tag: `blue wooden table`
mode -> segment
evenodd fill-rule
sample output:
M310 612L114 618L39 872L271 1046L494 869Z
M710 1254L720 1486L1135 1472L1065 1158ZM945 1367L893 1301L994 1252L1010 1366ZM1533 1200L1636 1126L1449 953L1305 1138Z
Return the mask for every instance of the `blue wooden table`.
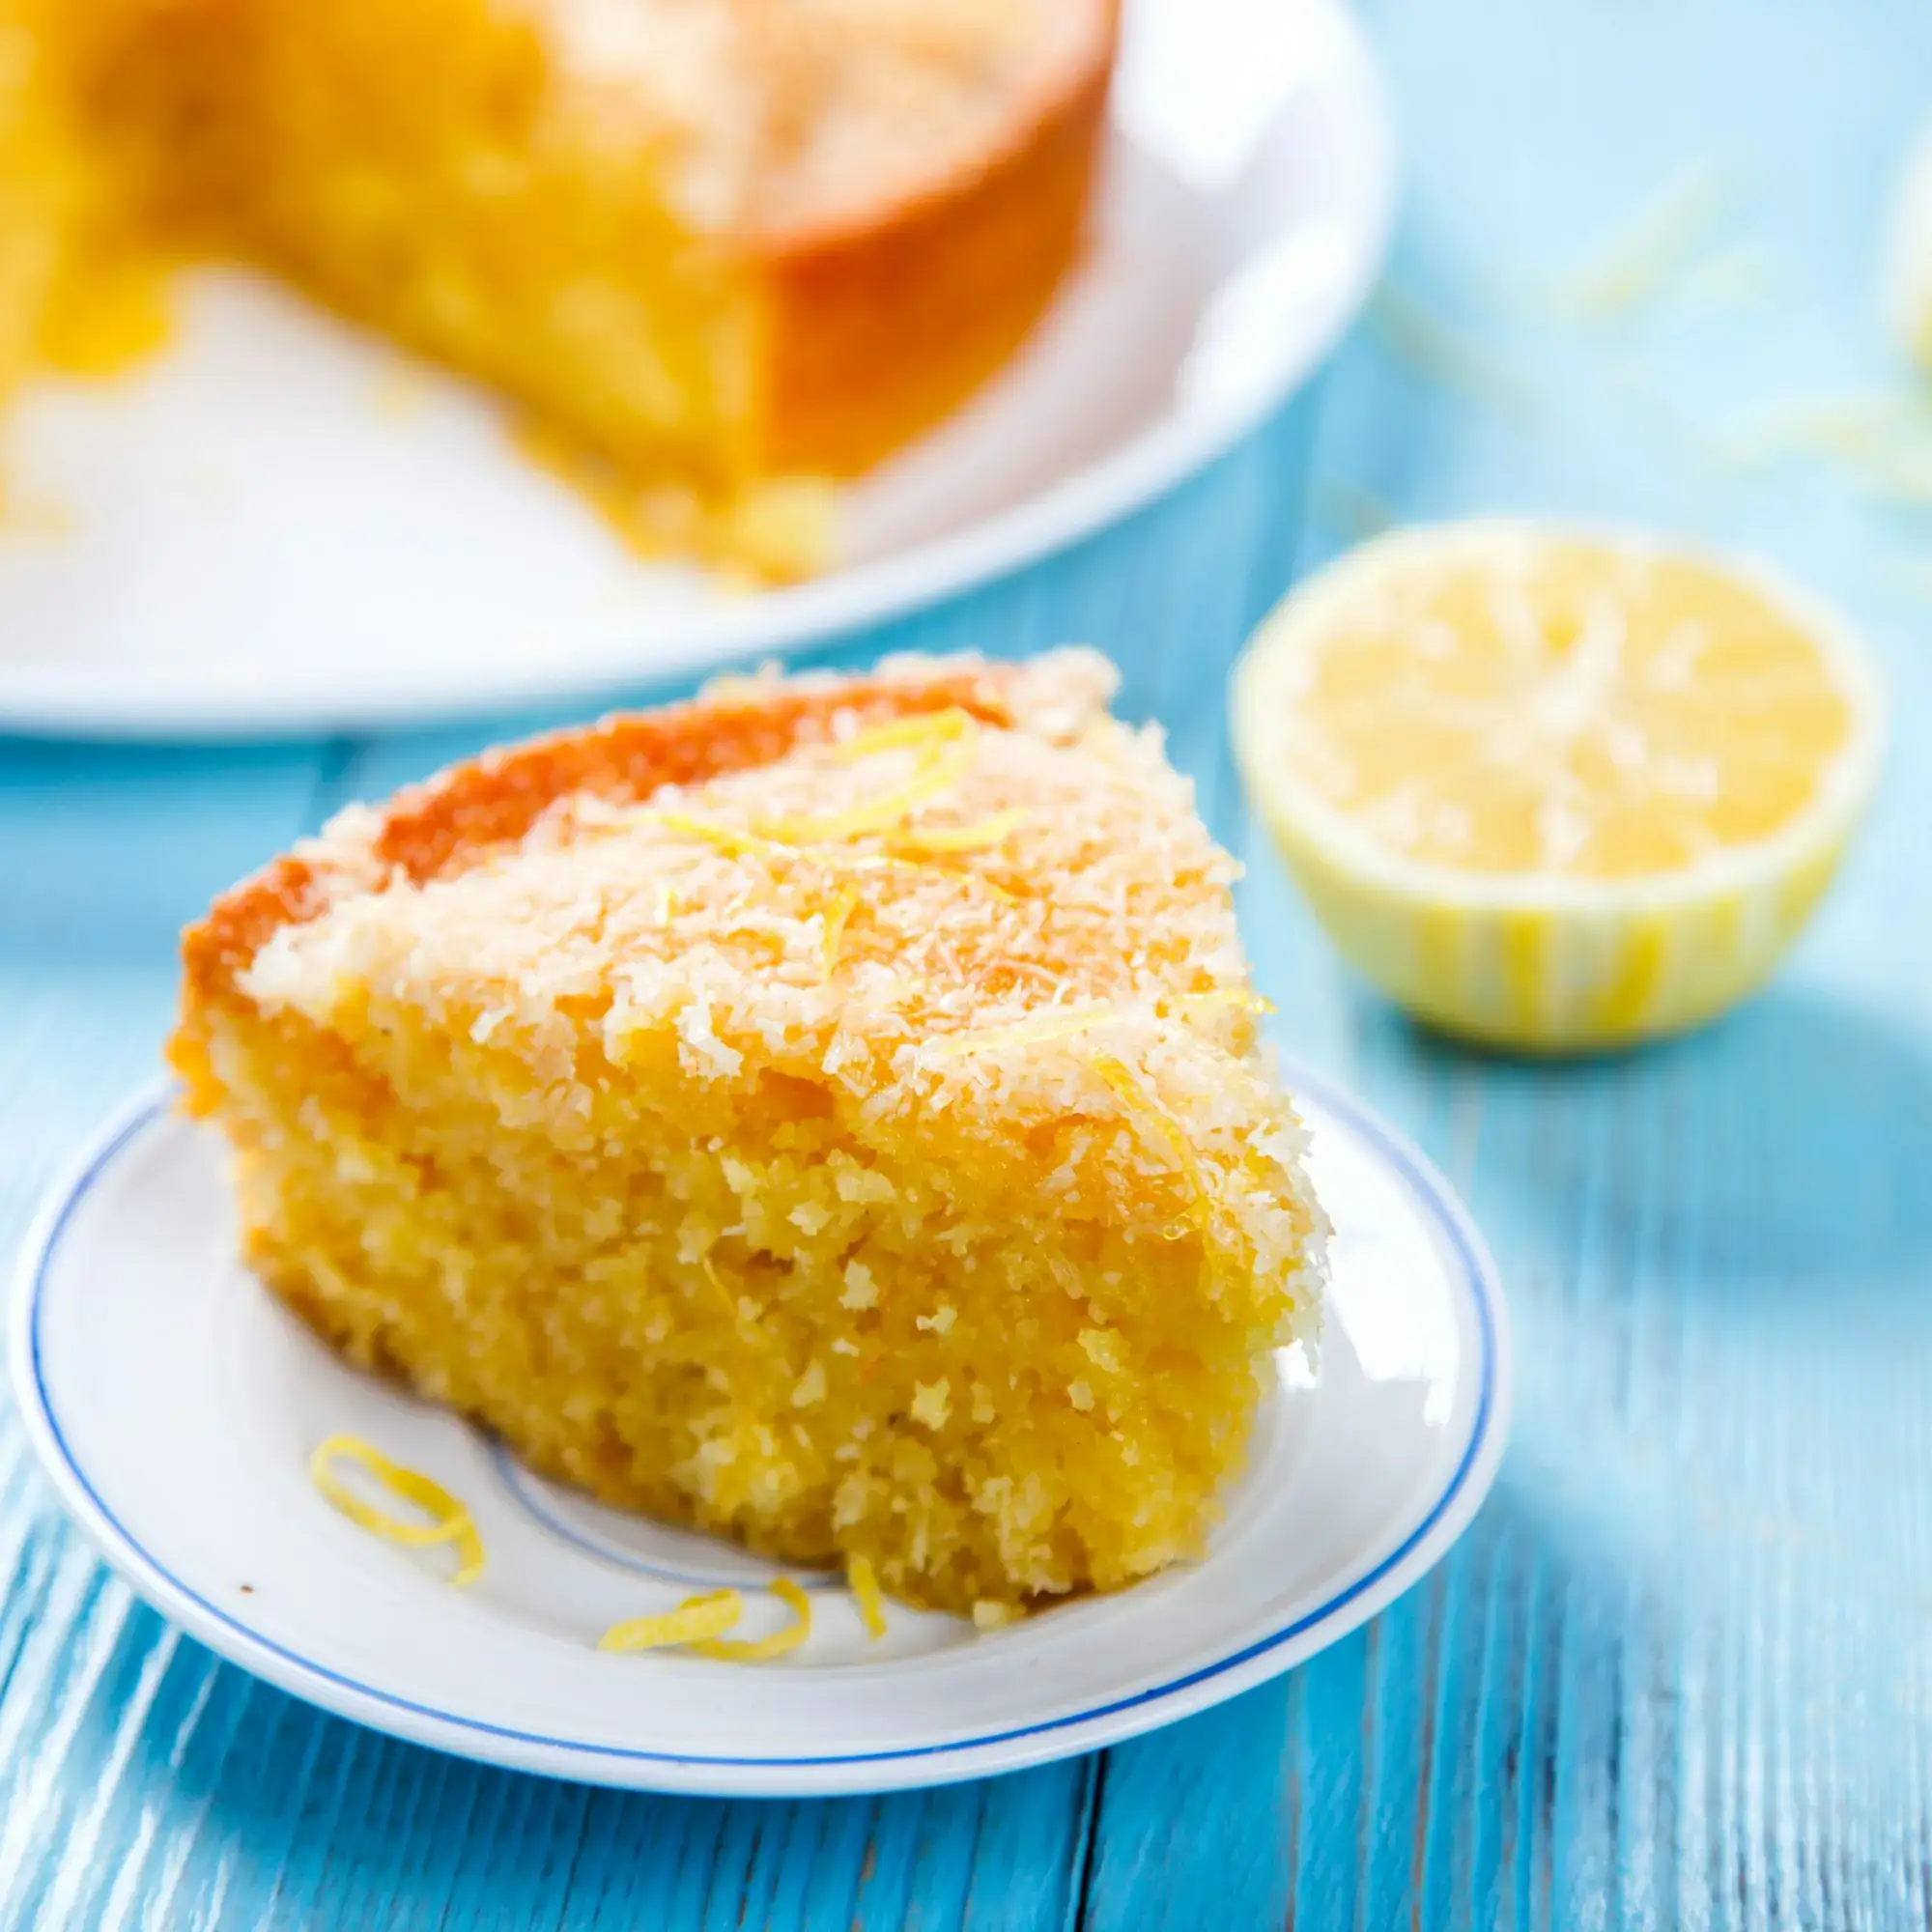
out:
M1182 1726L1095 1757L987 1784L869 1802L731 1805L618 1795L476 1769L320 1716L213 1659L133 1602L65 1526L10 1421L0 1434L0 1926L895 1927L1922 1927L1932 1922L1932 489L1791 429L1822 400L1901 385L1873 319L1874 256L1889 171L1932 94L1932 9L1916 0L1380 0L1368 20L1386 56L1409 144L1409 207L1384 298L1320 385L1213 472L1127 527L1012 582L828 655L1094 639L1122 659L1130 712L1163 718L1216 833L1251 860L1242 919L1286 1045L1353 1084L1420 1138L1467 1194L1500 1259L1520 1338L1520 1425L1499 1489L1451 1561L1370 1628L1291 1677ZM1247 825L1225 752L1221 680L1243 633L1295 573L1382 519L1537 508L1630 519L1760 550L1846 606L1889 667L1897 719L1889 789L1847 877L1777 986L1696 1039L1627 1058L1554 1068L1474 1057L1421 1037L1341 971ZM174 932L211 895L353 795L378 793L530 718L440 735L188 752L0 745L0 1257L60 1160L123 1090L149 1076L172 1007Z

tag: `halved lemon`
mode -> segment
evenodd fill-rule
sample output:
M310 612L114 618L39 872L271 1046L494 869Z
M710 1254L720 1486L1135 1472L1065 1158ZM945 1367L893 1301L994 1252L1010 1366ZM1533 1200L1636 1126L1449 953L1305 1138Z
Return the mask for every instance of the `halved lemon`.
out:
M1250 795L1318 916L1348 958L1402 1005L1435 1025L1503 1045L1582 1051L1683 1029L1721 1011L1764 981L1827 886L1882 762L1883 696L1867 657L1836 620L1791 590L1731 563L1601 533L1498 520L1401 532L1359 549L1295 591L1259 630L1235 675L1234 741Z

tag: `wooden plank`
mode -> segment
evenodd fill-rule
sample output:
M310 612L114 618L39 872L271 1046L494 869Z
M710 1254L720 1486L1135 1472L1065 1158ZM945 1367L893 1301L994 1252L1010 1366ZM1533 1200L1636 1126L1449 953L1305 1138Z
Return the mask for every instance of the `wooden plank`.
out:
M314 744L216 752L71 748L0 743L0 1257L10 1256L41 1191L93 1125L130 1088L159 1074L157 1048L175 1004L175 935L214 891L272 853L300 829L326 769L327 748ZM0 1437L0 1923L158 1925L201 1886L185 1868L206 1815L192 1789L176 1784L182 1751L245 1691L240 1673L226 1672L228 1697L215 1700L213 1661L131 1599L65 1523L9 1415Z

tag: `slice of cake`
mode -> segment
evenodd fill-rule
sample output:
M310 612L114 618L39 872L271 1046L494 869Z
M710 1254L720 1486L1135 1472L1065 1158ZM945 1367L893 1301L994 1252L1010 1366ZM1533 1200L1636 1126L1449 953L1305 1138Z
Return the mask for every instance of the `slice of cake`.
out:
M734 1535L784 1560L867 1556L890 1590L958 1610L1126 1584L1197 1548L1243 1452L1275 1350L1317 1317L1321 1220L1297 1162L1303 1134L1261 1056L1229 890L1236 867L1210 840L1157 739L1107 715L1112 670L1093 652L1064 651L1019 667L964 659L889 664L873 676L728 681L694 702L487 754L373 810L357 809L226 897L186 935L184 1016L171 1051L190 1106L232 1139L246 1254L267 1282L355 1362L386 1369L499 1433L530 1464L617 1504Z
M1112 0L0 0L0 47L39 48L38 71L135 218L184 252L235 255L283 275L334 308L504 392L529 412L545 447L643 533L796 566L819 524L795 479L862 471L944 414L1010 356L1064 277L1081 241L1114 47ZM0 167L7 165L5 74L0 72Z

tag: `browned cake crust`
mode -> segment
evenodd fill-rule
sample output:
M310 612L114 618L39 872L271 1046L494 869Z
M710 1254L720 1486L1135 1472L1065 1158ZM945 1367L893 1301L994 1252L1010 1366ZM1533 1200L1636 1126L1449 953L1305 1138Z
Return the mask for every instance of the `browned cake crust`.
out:
M521 838L559 799L583 793L612 801L640 800L668 784L686 785L773 762L796 744L828 740L835 716L847 715L867 724L957 708L989 724L1010 724L1008 695L1013 672L989 664L967 675L917 681L881 677L793 680L778 694L742 681L661 711L623 715L486 753L399 793L385 808L372 843L381 871L402 870L414 884L463 868L479 854ZM192 1084L202 1070L196 1009L202 1003L238 997L233 982L274 930L315 918L330 902L327 865L298 848L224 894L184 935L183 1027L170 1050L175 1065Z
M1081 251L1103 140L1117 32L1116 9L1101 12L1086 57L1061 76L1057 91L1025 105L1005 145L973 170L846 225L760 235L770 314L764 459L768 468L858 474L936 423L1004 365L1032 330Z
M796 161L780 135L715 135L741 178L722 206L689 212L692 238L749 298L748 413L707 461L757 474L855 475L941 420L1012 356L1081 253L1103 135L1118 28L1116 0L1056 0L1042 11L1037 56L992 63L960 128L925 128L916 102L869 101L844 118L864 125L832 166ZM62 41L85 101L90 143L115 149L140 207L191 243L241 249L337 309L559 416L556 398L527 364L441 328L416 305L395 303L382 247L354 250L274 188L289 153L312 167L303 85L341 122L350 105L342 64L357 51L353 34L326 42L323 71L303 71L304 38L282 46L285 0L101 0L99 14L62 26ZM572 77L565 16L585 12L580 0L522 0L494 16L483 47L511 153L551 96L557 113L595 116L607 92L619 101L636 79L619 59L610 78ZM784 42L779 23L737 27L769 73L774 122L839 126L837 63L864 51L865 35L830 8L792 20L793 37L831 37L816 68ZM367 30L399 60L424 59L438 46L443 14L418 1L389 20L372 10ZM349 119L340 139L363 139L371 166L409 185L411 116L392 109L380 130ZM637 461L636 432L623 412L562 410L570 433L626 469ZM696 130L726 128L735 111L723 99L709 113L684 106ZM444 1L452 29L467 14ZM904 20L877 33L914 34ZM593 259L582 273L613 272Z

